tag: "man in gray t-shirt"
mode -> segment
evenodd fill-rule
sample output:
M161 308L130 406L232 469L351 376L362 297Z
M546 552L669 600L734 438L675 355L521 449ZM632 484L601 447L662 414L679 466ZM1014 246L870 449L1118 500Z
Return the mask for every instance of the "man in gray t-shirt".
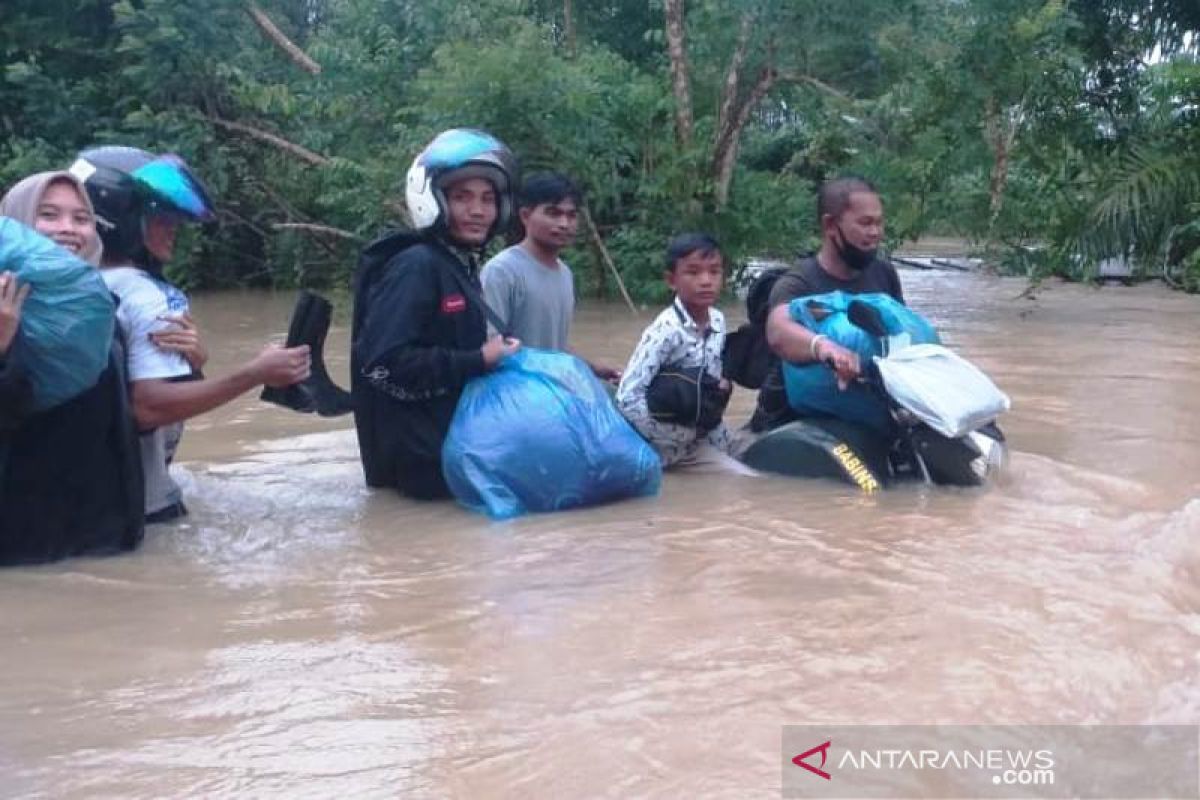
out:
M526 346L555 351L566 351L575 302L572 273L567 265L555 256L553 267L542 263L522 243L505 249L487 262L481 274L486 300L508 327L503 333L513 336Z
M519 214L525 233L521 242L502 251L485 264L481 276L485 299L493 311L506 323L508 330L496 332L515 337L525 346L549 350L571 352L568 342L575 301L571 269L558 257L573 241L577 231L581 193L571 180L563 175L549 173L531 176L525 182L520 193ZM594 373L603 380L620 380L620 371L610 366L588 362Z

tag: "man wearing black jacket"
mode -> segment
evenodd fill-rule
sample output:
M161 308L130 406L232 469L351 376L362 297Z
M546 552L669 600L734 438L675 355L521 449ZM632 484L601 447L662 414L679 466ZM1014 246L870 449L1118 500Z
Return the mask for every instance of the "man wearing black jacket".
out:
M478 279L479 254L490 238L506 226L511 212L511 190L516 178L515 161L507 147L485 132L457 128L438 135L414 161L407 175L406 199L414 231L388 235L363 250L355 280L351 364L352 390L359 447L367 485L394 488L414 498L433 499L450 496L442 474L441 450L459 398L468 380L483 374L521 346L516 340L497 336L488 339L486 317Z

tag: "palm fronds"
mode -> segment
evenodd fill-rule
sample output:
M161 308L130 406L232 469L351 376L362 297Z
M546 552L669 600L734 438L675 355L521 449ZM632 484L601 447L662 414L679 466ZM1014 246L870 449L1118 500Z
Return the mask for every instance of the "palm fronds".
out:
M1131 146L1113 165L1091 175L1098 198L1090 214L1089 224L1080 234L1080 251L1093 258L1133 254L1146 259L1156 259L1163 257L1174 228L1191 220L1191 207L1200 201L1200 158L1196 152L1186 148L1172 148L1162 144L1142 144Z

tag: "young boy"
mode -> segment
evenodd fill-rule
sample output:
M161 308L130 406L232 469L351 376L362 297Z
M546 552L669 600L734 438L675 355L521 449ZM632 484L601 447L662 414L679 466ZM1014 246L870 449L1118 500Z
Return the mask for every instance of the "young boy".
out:
M525 235L519 243L503 250L485 264L481 276L486 302L507 326L508 332L527 346L548 350L570 352L568 341L575 305L574 283L571 269L560 258L561 252L572 244L576 236L582 197L579 188L566 176L554 172L532 175L525 181L520 192L518 213ZM594 373L603 380L616 381L620 376L619 371L605 364L588 362Z
M718 416L733 387L722 376L721 356L726 334L724 315L713 306L719 297L723 279L723 258L716 240L702 232L679 235L668 244L665 279L675 294L672 304L647 327L624 372L615 399L624 416L658 452L665 467L687 467L708 472L729 472L751 476L757 473L729 456L730 433ZM652 382L664 372L683 374L696 370L707 379L693 384L701 402L691 404L691 411L657 409L652 413L650 399ZM701 413L703 407L715 408L717 412ZM679 421L666 422L655 417L669 417ZM702 400L698 393L708 393Z

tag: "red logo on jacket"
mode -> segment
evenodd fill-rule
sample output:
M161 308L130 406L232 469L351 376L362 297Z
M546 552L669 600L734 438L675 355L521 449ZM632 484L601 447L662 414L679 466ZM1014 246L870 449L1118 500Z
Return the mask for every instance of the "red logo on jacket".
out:
M456 314L465 311L467 306L465 297L460 294L451 294L443 297L441 303L441 312L445 314Z

